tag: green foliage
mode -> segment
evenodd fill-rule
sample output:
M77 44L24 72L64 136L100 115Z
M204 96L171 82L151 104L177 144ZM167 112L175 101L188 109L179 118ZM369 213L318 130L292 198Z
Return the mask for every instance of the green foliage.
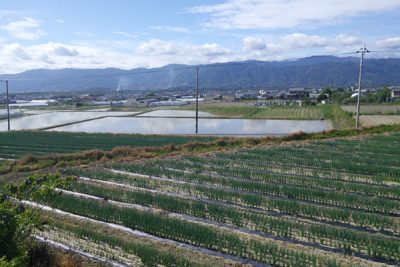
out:
M23 266L27 258L28 252L31 245L30 240L30 235L33 229L39 222L36 212L13 204L4 196L2 196L0 202L0 266Z
M391 96L391 91L386 86L385 88L380 90L375 93L376 102L379 103L388 102L390 100Z
M76 178L68 177L64 179L60 179L60 175L47 175L37 174L28 177L24 181L17 185L11 183L6 186L9 193L16 198L21 199L39 198L43 198L50 197L54 195L54 190L56 187L60 187L67 184Z
M74 178L68 177L65 179L60 179L58 175L34 175L27 178L21 183L17 185L10 183L4 186L3 194L0 195L0 266L26 266L29 256L29 252L32 247L31 235L33 230L41 227L42 223L40 218L38 209L28 209L14 201L12 199L50 198L56 195L54 189L65 185L71 182Z
M319 105L324 115L324 118L331 121L333 125L333 128L337 129L350 128L354 127L355 123L351 113L349 112L344 111L339 105L333 104L327 104L323 105Z
M347 102L348 102L352 99L350 98L352 93L348 91L336 91L332 93L332 102L339 105L344 103Z

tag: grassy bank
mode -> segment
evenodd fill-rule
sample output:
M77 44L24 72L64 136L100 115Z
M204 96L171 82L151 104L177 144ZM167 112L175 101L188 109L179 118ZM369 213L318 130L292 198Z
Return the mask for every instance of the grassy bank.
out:
M341 129L350 128L355 126L355 121L351 113L345 111L338 105L320 105L319 107L321 110L325 119L329 120L332 122L333 128L337 129Z

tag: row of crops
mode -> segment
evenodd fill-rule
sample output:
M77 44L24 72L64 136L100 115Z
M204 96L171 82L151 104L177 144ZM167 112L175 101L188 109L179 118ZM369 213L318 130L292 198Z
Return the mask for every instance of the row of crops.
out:
M84 221L70 217L68 221L60 215L54 216L45 212L44 216L47 222L46 227L35 234L59 242L69 244L73 249L77 249L93 255L96 255L116 261L133 256L140 259L140 262L128 262L132 266L155 266L159 265L166 266L233 266L235 262L221 258L205 255L200 252L159 241L161 240L151 239L138 235L129 235L121 229L111 229L106 225L99 224L88 221ZM115 248L110 252L106 251L110 248ZM86 246L81 245L86 242Z
M0 158L9 159L17 159L26 154L39 155L46 155L52 153L67 153L93 149L110 150L115 147L120 146L142 147L147 146L160 146L170 144L181 144L193 141L210 141L214 139L207 137L164 136L128 135L121 134L85 133L52 132L36 131L13 131L11 132L0 132Z
M229 231L223 228L167 216L162 213L148 212L130 208L119 207L102 201L97 201L62 194L54 198L43 200L46 204L62 210L97 220L120 224L127 227L139 230L157 236L205 248L222 252L263 263L282 266L308 266L313 265L334 266L340 263L331 256L321 255L320 251L306 250L302 249L302 247L266 238L257 238L255 236L236 231Z
M223 258L235 261L239 264L286 266L375 266L400 264L400 202L399 163L400 134L374 136L358 140L332 140L281 146L245 148L227 152L218 152L206 155L151 159L139 162L123 162L101 163L95 166L62 169L62 175L76 177L67 184L60 185L55 196L34 200L48 206L100 222L111 223L146 233L161 240L153 248L154 255L165 255L158 251L165 239L189 247L206 254L213 251ZM147 254L140 254L138 240L131 249L130 241L114 239L107 233L71 225L65 217L61 222L54 223L51 230L96 243L102 242L148 261L146 265L169 264L165 261L150 262ZM174 248L168 258L176 266L195 265L188 261L176 261Z
M319 107L314 107L310 106L306 107L295 107L291 106L289 107L270 107L262 108L257 110L258 112L252 117L263 118L272 118L293 119L319 119L324 117L323 113Z

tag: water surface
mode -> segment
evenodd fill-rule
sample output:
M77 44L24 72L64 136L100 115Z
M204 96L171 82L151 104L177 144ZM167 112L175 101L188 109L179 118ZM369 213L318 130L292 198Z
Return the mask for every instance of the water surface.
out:
M101 119L80 123L59 127L51 130L60 131L83 132L94 133L98 132L113 133L126 133L149 134L195 134L195 120L192 118L164 118L118 117L110 117ZM204 118L199 120L199 134L214 135L286 135L292 133L301 131L306 132L317 132L332 129L332 125L329 121L311 120L262 120L240 119L222 119Z
M126 116L136 114L136 112L94 112L90 111L74 112L73 111L67 112L56 112L44 113L17 118L11 120L11 130L37 129L45 128L84 120L104 117L105 116ZM7 131L7 121L2 120L4 121L0 121L0 131Z
M157 110L149 112L148 112L138 115L138 117L186 117L195 117L195 111L187 110ZM215 117L217 116L211 113L199 111L198 114L199 117Z

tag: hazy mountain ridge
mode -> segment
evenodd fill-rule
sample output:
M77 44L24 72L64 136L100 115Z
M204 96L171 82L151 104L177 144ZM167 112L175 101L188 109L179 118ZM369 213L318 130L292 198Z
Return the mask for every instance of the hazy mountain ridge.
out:
M227 63L209 64L200 66L199 84L203 88L256 88L261 87L274 88L304 86L312 87L335 86L351 86L358 82L359 59L354 57L317 56L291 61L251 61ZM49 70L43 69L31 70L16 74L6 74L0 75L0 79L10 79L10 91L57 91L94 89L98 88L107 89L135 89L139 90L152 89L164 89L174 87L194 87L195 81L195 70L194 66L172 64L160 68L123 70L115 68L97 69L69 69ZM389 58L385 59L366 59L363 76L364 86L368 87L385 85L400 84L400 58Z

